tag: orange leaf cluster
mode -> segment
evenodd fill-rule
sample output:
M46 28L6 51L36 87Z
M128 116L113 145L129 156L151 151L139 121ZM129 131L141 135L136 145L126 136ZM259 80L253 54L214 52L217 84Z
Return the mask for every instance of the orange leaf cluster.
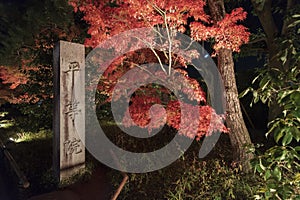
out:
M242 8L238 8L234 10L229 14L226 14L222 21L220 21L213 25L208 27L200 22L195 22L191 23L191 37L197 40L206 40L212 38L215 40L214 50L218 51L218 50L223 48L232 50L233 51L239 52L241 45L248 42L250 34L247 30L247 28L242 25L238 25L237 22L246 18L246 12L244 12Z
M168 118L167 123L170 126L180 130L180 133L190 138L195 138L198 140L203 136L207 136L211 135L214 131L219 131L227 133L228 131L223 122L224 120L224 115L219 115L215 113L214 109L209 106L204 106L192 105L184 102L176 101L170 101L167 107L167 114ZM181 112L181 106L186 108Z
M88 32L92 37L86 39L85 44L87 46L96 47L99 43L112 36L131 29L145 27L153 27L157 25L163 25L167 24L170 28L175 29L181 32L185 32L187 27L190 29L192 38L198 41L204 41L213 38L215 42L214 48L217 52L218 49L225 48L238 52L241 45L248 42L250 34L244 26L236 24L246 18L246 12L241 8L234 9L231 13L226 15L223 19L217 23L213 23L209 15L205 12L204 8L206 4L203 0L198 1L192 0L168 0L170 1L158 0L149 1L147 0L123 0L113 1L105 0L69 0L70 3L74 8L75 13L79 10L84 13L83 19L91 25ZM192 23L188 24L188 19L195 19Z
M0 66L0 79L2 80L2 84L7 84L11 85L8 87L13 90L14 89L16 89L19 85L24 84L26 84L28 80L28 76L27 76L23 73L20 72L19 69L5 66Z
M199 41L206 41L210 39L214 40L214 49L217 53L219 49L223 48L238 52L240 50L240 46L249 41L249 33L245 27L237 23L246 18L246 12L241 8L237 8L227 15L220 21L215 23L205 11L206 0L154 0L150 1L146 0L68 0L74 9L74 13L79 11L84 14L83 18L90 26L88 32L91 36L85 40L85 46L94 47L113 36L132 29L146 27L164 27L184 33L189 32L192 39ZM174 71L170 78L166 83L182 95L187 97L190 102L196 102L195 106L189 104L180 100L173 100L173 94L161 87L154 89L151 85L144 88L148 93L135 91L134 95L130 100L131 104L125 114L123 122L126 126L133 126L134 123L142 127L147 127L149 131L162 125L166 122L168 125L181 130L182 134L188 137L198 139L205 135L209 135L215 131L229 132L223 124L224 116L216 114L213 108L206 104L205 94L196 80L189 77L185 71L173 65ZM100 94L104 94L108 97L106 102L115 101L131 92L126 89L133 84L136 77L128 77L122 80L122 84L117 89L117 95L112 96L119 78L123 76L126 72L138 65L146 63L158 63L156 57L146 49L144 49L139 52L130 52L114 61L104 73L98 87ZM120 51L124 48L131 50L125 40L116 41L115 51ZM147 80L154 77L159 78L161 74L155 72L151 75L144 74L143 79ZM184 105L190 110L197 110L199 112L180 112L180 105ZM177 61L182 66L186 66L187 61L178 55ZM161 99L164 94L171 97L166 103ZM163 104L165 110L158 107L152 107L157 104ZM189 119L194 119L196 113L199 121ZM160 90L159 95L152 91ZM174 57L178 53L172 52ZM195 127L198 127L195 134ZM164 58L160 54L159 58ZM155 115L150 114L155 112Z
M147 128L150 133L154 129L160 128L162 126L166 123L168 125L180 131L179 133L183 135L192 139L196 138L198 140L203 136L207 136L211 135L214 131L228 132L228 130L223 123L224 119L224 115L219 115L215 113L214 109L209 106L192 105L188 103L178 100L170 100L170 98L164 102L161 100L157 90L153 90L153 87L149 94L149 88L148 86L146 93L141 93L131 98L131 103L128 109L125 113L122 123L125 127L129 127L137 125L143 128ZM162 107L157 106L157 104L161 105Z
M103 0L70 0L69 3L74 7L74 11L76 12L80 11L84 13L83 19L91 25L88 31L92 38L87 38L84 45L95 47L101 42L110 37L124 31L144 27L152 27L158 25L163 25L167 23L169 27L184 32L189 17L193 16L197 19L207 22L209 18L204 11L205 2L201 0L196 2L192 0L171 0L167 1L157 0L150 1L146 0L119 0L115 1Z
M16 67L6 66L0 66L0 80L3 85L1 93L0 98L6 102L13 103L11 104L31 103L35 103L39 101L41 97L46 98L46 95L39 95L40 97L37 97L37 94L27 94L29 93L23 91L19 86L27 84L31 81L29 77L28 72L32 70L37 72L38 68L36 67L30 67L26 65L27 61L23 61L21 66L20 68Z

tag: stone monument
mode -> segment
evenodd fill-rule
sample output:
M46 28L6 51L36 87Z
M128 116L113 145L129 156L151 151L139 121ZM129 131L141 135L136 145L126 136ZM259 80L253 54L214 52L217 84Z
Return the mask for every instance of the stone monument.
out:
M85 86L85 50L83 45L79 44L62 41L59 41L54 50L54 114L53 127L54 131L53 150L53 165L56 178L60 181L70 177L85 167Z

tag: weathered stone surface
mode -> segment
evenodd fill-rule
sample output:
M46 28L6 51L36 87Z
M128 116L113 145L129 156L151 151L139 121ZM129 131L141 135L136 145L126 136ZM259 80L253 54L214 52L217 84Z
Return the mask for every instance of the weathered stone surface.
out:
M54 131L53 154L53 164L56 177L61 181L71 176L79 170L85 167L85 86L85 54L84 45L61 41L55 46L54 53L54 114L53 127Z

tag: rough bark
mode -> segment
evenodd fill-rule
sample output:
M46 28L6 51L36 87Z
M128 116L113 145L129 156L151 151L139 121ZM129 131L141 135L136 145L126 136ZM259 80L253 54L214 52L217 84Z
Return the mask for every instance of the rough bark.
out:
M244 172L249 172L251 169L250 161L253 157L253 154L248 152L246 147L252 145L250 137L243 118L238 96L238 92L236 82L234 70L234 63L232 55L232 51L228 49L222 49L218 51L218 67L224 83L225 88L226 104L226 112L227 110L226 118L226 122L227 126L230 130L229 136L233 150L233 155L236 162L241 165ZM208 0L208 4L212 17L215 22L222 20L225 15L224 0Z
M251 169L249 160L254 156L248 152L247 147L250 147L252 144L250 137L243 118L239 100L238 95L234 70L234 64L232 56L232 51L227 49L223 49L218 52L218 64L221 75L224 83L226 95L226 123L230 131L229 135L232 147L234 151L233 154L236 161L240 163L246 173Z

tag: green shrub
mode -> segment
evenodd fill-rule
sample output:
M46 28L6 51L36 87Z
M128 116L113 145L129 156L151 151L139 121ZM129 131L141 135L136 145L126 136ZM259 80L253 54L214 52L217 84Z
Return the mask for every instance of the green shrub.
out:
M172 164L160 170L153 172L141 174L128 174L129 179L118 199L131 200L138 200L142 199L146 200L161 199L177 200L218 199L252 199L257 189L258 181L258 177L252 174L243 174L238 168L232 167L228 157L222 158L216 156L219 149L224 147L224 143L217 146L207 160L200 160L197 156L197 150L199 150L199 143L194 142L190 149L186 152L185 156L179 159ZM111 175L113 179L113 184L116 189L121 182L123 177L120 172L114 170ZM224 148L223 152L228 152Z
M238 168L234 168L228 165L224 160L213 160L201 162L195 160L185 171L182 177L176 180L173 184L173 188L167 192L167 198L171 200L196 200L205 199L209 200L213 199L217 200L226 199L252 199L255 191L255 187L257 183L255 178L251 175L242 174Z
M300 137L300 70L299 65L300 61L299 44L293 41L298 41L300 35L292 35L292 38L279 41L282 49L274 59L277 59L279 66L276 68L267 67L259 72L258 76L252 81L258 83L258 89L249 88L242 93L241 96L245 95L248 91L252 91L253 97L253 103L257 103L260 99L263 103L267 103L271 110L275 108L280 111L276 116L272 116L273 120L269 122L267 135L270 139L275 141L277 145L272 147L265 152L258 156L252 161L252 165L256 174L260 175L262 180L255 196L256 199L300 199L300 147L299 145ZM300 24L300 19L289 26L290 28ZM299 19L300 16L295 17Z
M274 146L266 151L265 153L256 157L252 162L252 166L254 167L254 171L262 177L263 179L258 190L256 196L255 194L256 199L285 199L283 200L292 199L300 199L300 148L299 146L295 148L288 146Z

